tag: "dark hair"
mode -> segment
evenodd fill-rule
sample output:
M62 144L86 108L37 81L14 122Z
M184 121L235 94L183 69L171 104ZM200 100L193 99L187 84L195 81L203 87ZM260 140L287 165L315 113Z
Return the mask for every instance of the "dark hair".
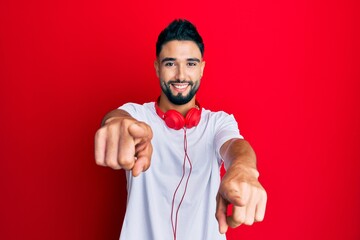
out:
M177 19L172 22L159 34L158 39L156 45L156 56L158 57L162 49L162 46L166 43L173 40L182 40L186 41L187 40L195 42L199 48L202 56L203 56L204 52L204 44L202 38L198 32L195 26L190 22L184 19Z

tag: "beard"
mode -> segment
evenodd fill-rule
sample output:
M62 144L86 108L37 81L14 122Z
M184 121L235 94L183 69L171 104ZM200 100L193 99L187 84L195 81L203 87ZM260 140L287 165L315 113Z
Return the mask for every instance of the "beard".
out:
M176 105L182 105L187 103L193 99L199 88L200 84L200 80L195 82L195 83L191 81L183 81L177 80L175 81L170 81L167 83L166 83L163 81L161 81L161 86L162 90L167 97L170 102ZM184 96L183 97L182 93L177 93L179 94L175 95L171 92L171 87L170 89L172 83L188 83L191 88L188 94Z

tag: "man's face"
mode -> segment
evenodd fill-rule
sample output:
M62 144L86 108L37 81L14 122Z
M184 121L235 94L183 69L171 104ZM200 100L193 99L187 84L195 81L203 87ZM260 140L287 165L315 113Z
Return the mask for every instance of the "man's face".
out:
M169 100L171 102L176 105L180 105L188 103L195 95L200 85L200 81L203 74L205 63L202 59L200 50L194 41L180 41L174 40L166 43L162 46L162 49L155 63L155 67L157 75L159 78L162 90Z

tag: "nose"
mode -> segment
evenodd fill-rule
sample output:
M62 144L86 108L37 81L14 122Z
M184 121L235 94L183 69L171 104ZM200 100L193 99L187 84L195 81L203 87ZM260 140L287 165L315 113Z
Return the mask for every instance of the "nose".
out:
M182 65L184 64L179 64L177 70L177 76L176 76L178 80L183 81L187 80L186 79L186 71L185 66Z

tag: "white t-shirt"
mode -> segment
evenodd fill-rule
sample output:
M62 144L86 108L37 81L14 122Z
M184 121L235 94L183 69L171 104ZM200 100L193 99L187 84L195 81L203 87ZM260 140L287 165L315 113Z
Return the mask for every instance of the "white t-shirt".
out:
M189 178L190 164L185 157L184 144L184 129L176 130L168 128L165 123L156 113L154 102L141 104L128 103L120 107L136 119L144 122L151 126L153 133L152 145L153 149L150 168L146 172L142 173L137 177L133 177L129 171L126 172L128 197L127 202L127 207L121 233L120 240L174 240L173 227L177 219L176 240L221 240L226 239L225 235L219 234L218 223L215 217L216 205L216 197L220 181L219 169L222 162L219 151L223 143L232 138L242 138L239 132L237 124L233 116L223 112L212 112L202 108L201 119L197 126L186 130L187 142L187 154L192 164L192 171ZM184 160L185 159L185 171L183 180L177 191L175 198L172 197L182 177ZM173 225L171 219L172 209L173 211ZM187 188L186 182L189 176ZM179 207L182 196L183 200ZM176 217L177 210L179 215ZM174 206L172 203L174 198Z

